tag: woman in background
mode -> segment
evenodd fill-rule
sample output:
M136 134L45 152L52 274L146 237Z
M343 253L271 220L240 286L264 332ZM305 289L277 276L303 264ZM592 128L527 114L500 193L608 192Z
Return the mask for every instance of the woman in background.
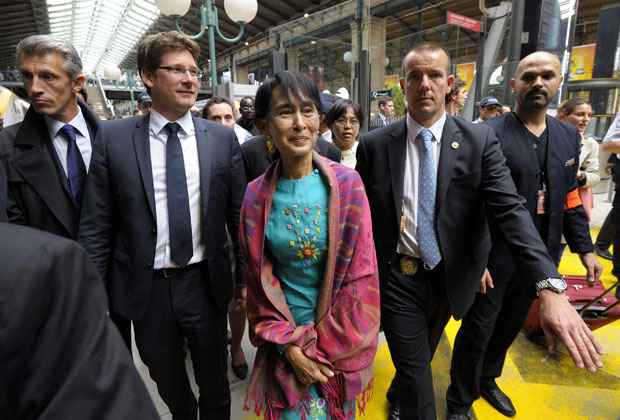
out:
M340 149L342 157L340 163L351 168L355 168L356 162L356 152L359 141L358 138L361 122L363 118L361 107L350 100L341 99L336 102L325 116L325 122L331 131L333 143Z
M377 267L368 201L360 177L355 171L321 157L313 149L318 136L320 97L315 84L303 74L284 71L267 80L257 94L255 104L256 116L278 152L278 157L265 173L248 185L241 212L240 239L246 255L247 307L251 341L258 348L244 406L269 419L350 419L356 417L355 400L362 410L368 398L379 327L379 291Z
M599 146L596 140L590 137L586 137L585 133L592 116L592 109L589 103L580 98L572 98L563 102L559 107L557 111L558 119L567 123L575 127L581 135L581 147L577 177L579 192L583 206L589 218L591 218L593 203L592 187L596 185L600 180L599 167Z

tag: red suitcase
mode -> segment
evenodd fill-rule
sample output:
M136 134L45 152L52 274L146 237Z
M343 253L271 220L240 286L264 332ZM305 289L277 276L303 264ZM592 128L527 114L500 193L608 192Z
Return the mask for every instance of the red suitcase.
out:
M606 290L604 286L599 280L593 287L589 287L585 276L573 276L563 276L567 284L567 289L566 293L571 303L580 314L591 330L595 330L620 318L620 304L613 291L618 286L618 282ZM531 308L524 326L525 331L529 335L535 335L541 332L539 316L539 301L535 300Z

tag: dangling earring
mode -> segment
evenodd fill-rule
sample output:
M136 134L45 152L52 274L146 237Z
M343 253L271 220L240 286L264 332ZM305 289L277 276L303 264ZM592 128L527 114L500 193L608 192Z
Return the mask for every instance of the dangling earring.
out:
M277 150L275 146L271 137L272 136L267 135L265 138L266 145L269 156L274 160L277 155Z

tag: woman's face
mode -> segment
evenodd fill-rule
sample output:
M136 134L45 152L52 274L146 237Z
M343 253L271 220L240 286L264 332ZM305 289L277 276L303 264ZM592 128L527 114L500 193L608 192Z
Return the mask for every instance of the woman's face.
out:
M466 100L467 98L467 92L466 92L464 87L460 89L459 89L456 96L455 97L455 102L459 108L463 108Z
M588 104L581 104L574 109L572 113L566 115L564 120L575 127L581 134L584 134L590 121L592 117L592 107Z
M333 141L340 150L347 150L351 148L355 142L358 136L360 127L360 122L351 107L348 107L345 113L343 114L333 123L331 128L333 136Z
M278 86L272 92L271 109L266 128L280 154L283 159L292 158L299 158L311 153L318 135L320 120L318 111L313 101L308 97L297 98L293 94L289 100L289 96Z

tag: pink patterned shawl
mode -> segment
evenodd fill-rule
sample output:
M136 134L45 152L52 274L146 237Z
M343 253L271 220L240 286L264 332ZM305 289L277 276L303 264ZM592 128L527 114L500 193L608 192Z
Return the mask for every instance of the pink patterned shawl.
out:
M324 277L317 306L316 324L297 326L289 309L280 282L273 273L273 264L264 246L265 234L272 199L280 171L278 160L263 175L248 185L241 212L240 238L247 260L246 278L248 287L247 308L251 341L258 349L245 403L245 410L253 408L258 416L264 411L265 419L278 419L282 410L295 407L309 399L308 387L298 382L292 368L274 344L294 344L301 347L307 357L329 366L336 374L328 383L320 385L331 419L347 419L354 416L353 412L344 413L344 402L357 400L359 410L363 411L370 396L373 360L376 352L380 318L380 305L378 275L369 206L362 182L357 172L323 158L314 152L313 163L329 186L328 252Z

